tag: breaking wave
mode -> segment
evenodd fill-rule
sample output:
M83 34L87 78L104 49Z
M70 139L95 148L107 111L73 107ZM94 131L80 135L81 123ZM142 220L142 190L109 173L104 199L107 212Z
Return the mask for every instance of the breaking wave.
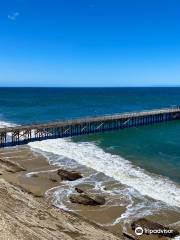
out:
M35 149L41 150L41 151L55 154L66 158L75 160L78 163L86 166L113 178L118 181L133 188L141 194L149 197L163 202L170 206L180 207L180 188L178 185L167 178L146 172L146 171L139 167L135 166L129 161L125 159L120 156L107 153L95 144L96 143L84 142L76 143L69 139L55 139L29 143L29 146Z

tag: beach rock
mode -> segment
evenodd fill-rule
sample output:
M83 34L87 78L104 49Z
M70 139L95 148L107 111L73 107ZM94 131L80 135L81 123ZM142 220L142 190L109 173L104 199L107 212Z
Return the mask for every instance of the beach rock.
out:
M84 190L79 187L77 187L75 188L76 192L80 193L84 193Z
M161 236L169 237L170 238L174 238L174 237L179 235L179 232L173 229L167 227L158 223L148 220L144 218L141 218L141 219L134 221L131 225L132 230L134 230L138 227L141 227L143 229L143 233L148 235L150 230L151 230L155 231L150 234L155 234Z
M101 196L94 194L89 194L89 197L94 200L97 204L98 205L104 205L105 203L105 198L102 196Z
M105 198L101 196L96 195L92 194L83 193L79 194L71 194L69 198L72 203L76 203L86 205L96 206L97 205L103 205L105 202Z
M79 188L79 192L80 191L86 192L91 190L95 188L96 187L92 184L88 183L80 183L77 185L76 186L75 190L77 187L77 192Z
M70 170L59 169L57 173L58 173L58 174L61 178L63 180L67 180L72 181L82 178L82 175L78 172Z

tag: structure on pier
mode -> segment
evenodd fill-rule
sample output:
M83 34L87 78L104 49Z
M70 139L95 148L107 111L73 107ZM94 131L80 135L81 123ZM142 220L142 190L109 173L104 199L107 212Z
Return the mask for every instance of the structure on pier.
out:
M160 109L148 111L125 113L108 116L94 117L89 118L77 119L65 121L52 122L44 124L35 124L18 126L14 127L0 128L0 147L11 146L23 144L33 141L38 141L48 139L61 138L94 133L102 132L134 127L141 126L179 119L180 119L180 106L171 108L164 109Z

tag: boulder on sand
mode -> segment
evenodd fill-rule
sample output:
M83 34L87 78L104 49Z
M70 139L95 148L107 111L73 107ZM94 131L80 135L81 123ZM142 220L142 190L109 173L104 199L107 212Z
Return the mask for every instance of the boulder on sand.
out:
M80 194L71 194L69 198L72 203L76 203L86 205L96 206L97 205L101 205L105 204L105 198L101 196L94 194L82 193Z
M79 187L75 187L75 190L79 193L84 193L84 190L83 189Z
M82 178L82 175L78 172L71 170L69 170L59 169L57 173L58 173L58 174L61 178L63 180L67 180L72 181Z
M144 218L142 218L133 222L131 225L132 230L134 230L138 227L141 227L143 229L143 233L146 234L156 234L160 236L166 236L164 237L174 238L174 237L179 235L179 232L175 230L168 227L162 225L158 223L148 220Z
M85 192L87 192L93 190L95 186L94 185L94 184L83 182L80 183L75 186L75 190L80 193Z

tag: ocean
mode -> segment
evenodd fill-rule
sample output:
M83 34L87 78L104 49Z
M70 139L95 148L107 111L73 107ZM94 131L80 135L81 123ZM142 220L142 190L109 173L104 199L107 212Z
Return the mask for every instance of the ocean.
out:
M29 146L34 150L42 152L48 159L50 163L55 165L82 169L86 172L85 168L92 169L87 176L86 182L94 183L95 188L102 189L110 181L115 180L121 183L125 188L116 189L111 191L110 194L124 195L128 198L127 213L114 220L117 222L124 218L135 215L141 211L141 215L147 215L160 208L165 208L180 211L180 121L172 121L151 126L147 126L129 129L125 129L113 132L101 133L64 139L45 140L45 141L29 143ZM118 113L170 107L176 105L180 105L180 88L0 88L0 126L18 125L30 123L36 123L67 119ZM62 196L68 195L66 190L62 195L62 189L59 188L55 193L57 198L56 205L66 208L69 208L67 203L63 202ZM74 185L69 188L70 192ZM138 198L138 203L134 200Z

